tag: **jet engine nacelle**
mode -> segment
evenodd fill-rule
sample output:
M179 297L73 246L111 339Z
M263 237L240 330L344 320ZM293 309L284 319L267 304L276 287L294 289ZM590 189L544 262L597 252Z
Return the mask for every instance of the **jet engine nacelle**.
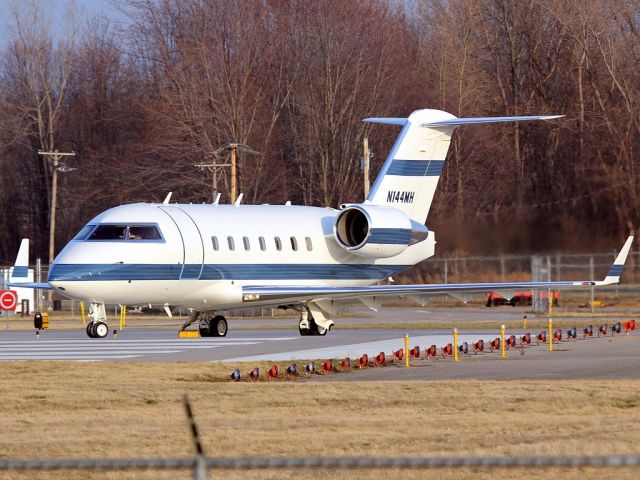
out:
M356 255L365 257L382 258L392 257L401 253L409 246L427 238L428 231L425 226L412 221L406 214L395 208L361 204L343 206L343 210L336 218L334 225L334 235L338 243L346 250Z

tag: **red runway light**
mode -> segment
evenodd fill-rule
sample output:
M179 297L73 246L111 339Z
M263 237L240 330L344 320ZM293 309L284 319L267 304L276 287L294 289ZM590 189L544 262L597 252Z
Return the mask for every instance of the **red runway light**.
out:
M589 327L584 328L583 333L583 338L586 338L588 335L589 337L593 336L593 326L591 325L587 326Z
M349 369L351 366L351 362L350 357L346 357L340 362L340 366L345 369Z
M624 326L626 334L628 336L630 331L634 331L636 328L636 321L633 319L630 320L624 323Z
M527 344L531 344L531 337L530 333L525 333L527 334L522 335L520 339L520 342L522 345Z
M360 368L364 367L368 367L369 365L368 355L366 354L365 354L359 358L358 363Z
M598 332L598 336L602 335L605 336L607 335L608 329L608 324L604 324L600 326Z
M484 341L485 340L481 339L474 343L473 342L474 352L475 353L484 351Z
M448 355L452 355L453 351L453 347L451 343L446 344L448 345L442 347L441 350L441 351L443 358L447 356Z
M554 340L559 342L562 341L562 336L563 334L562 329L559 328L555 330L554 335Z
M385 366L386 364L386 356L384 352L380 352L375 358L374 362L375 366Z
M322 365L322 371L326 373L328 372L332 372L334 369L333 362L331 359L327 359Z
M404 350L402 348L398 350L393 352L393 360L395 361L399 361L403 359L404 354Z
M537 335L536 340L537 344L542 343L546 343L547 339L547 335L546 330L543 330Z
M420 348L419 346L415 346L409 351L410 355L410 358L419 358L420 356Z
M493 350L499 350L501 344L500 339L501 338L497 337L495 339L490 342L490 349L493 353Z
M259 368L255 367L257 368L255 368L249 372L249 379L253 381L258 380L260 373Z
M516 336L515 335L511 335L506 339L505 343L508 348L513 347L515 347L517 342L516 340Z
M431 346L426 348L425 351L425 356L427 359L431 357L436 357L437 353L437 349L436 345L431 345Z
M274 365L267 371L269 380L276 379L279 377L279 370L278 365Z

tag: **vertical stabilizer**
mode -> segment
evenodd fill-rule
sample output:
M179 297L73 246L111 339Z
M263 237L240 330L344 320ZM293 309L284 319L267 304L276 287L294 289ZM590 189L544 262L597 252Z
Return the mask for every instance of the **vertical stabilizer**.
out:
M22 239L16 259L15 265L11 271L10 282L16 282L27 281L28 277L29 246L29 239L25 238L26 239Z
M415 111L407 118L366 118L366 122L401 125L402 129L369 194L367 201L373 204L393 207L403 211L413 220L425 223L444 164L453 131L459 125L550 119L560 116L539 116L460 118L440 110L425 109Z

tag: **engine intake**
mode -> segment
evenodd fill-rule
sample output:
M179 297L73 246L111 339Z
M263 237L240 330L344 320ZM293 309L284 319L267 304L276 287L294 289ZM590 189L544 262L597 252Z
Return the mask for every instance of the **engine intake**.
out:
M385 258L401 254L408 246L427 238L428 232L425 226L412 221L401 211L393 208L369 205L349 205L336 218L334 226L334 234L337 241L343 248L354 254L365 257Z

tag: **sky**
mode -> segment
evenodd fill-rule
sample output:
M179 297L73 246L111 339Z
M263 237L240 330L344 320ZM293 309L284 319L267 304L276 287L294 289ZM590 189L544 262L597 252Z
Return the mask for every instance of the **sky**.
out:
M52 28L55 35L63 35L64 31L66 6L70 3L75 6L78 13L80 26L86 20L95 15L104 15L109 18L117 20L122 18L120 14L115 10L108 0L64 0L29 0L41 5L46 10L48 15L50 15ZM13 4L22 5L28 2L12 0L0 0L0 49L6 44L10 26L13 24L11 9Z

